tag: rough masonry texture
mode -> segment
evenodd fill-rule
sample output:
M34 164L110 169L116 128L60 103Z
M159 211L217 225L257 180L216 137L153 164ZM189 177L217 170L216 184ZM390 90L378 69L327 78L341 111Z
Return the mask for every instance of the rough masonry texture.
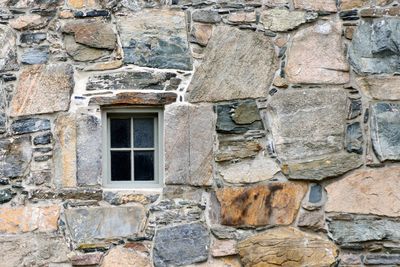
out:
M400 266L400 0L28 0L0 0L0 267L38 266L59 267L171 267L176 266L197 267L347 267ZM155 110L160 114L159 134L163 137L156 146L161 152L155 167L160 184L106 184L109 168L105 150L109 141L105 112L118 109L127 112Z

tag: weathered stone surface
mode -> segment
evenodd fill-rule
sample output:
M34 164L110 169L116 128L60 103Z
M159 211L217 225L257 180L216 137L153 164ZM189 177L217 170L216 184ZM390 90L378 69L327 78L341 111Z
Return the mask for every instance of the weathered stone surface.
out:
M49 131L49 133L44 133L46 134L36 136L33 140L33 144L36 145L43 145L50 144L52 139L52 135Z
M197 10L192 13L192 17L193 21L205 23L217 23L221 21L221 17L218 12L219 11L209 10Z
M89 253L71 256L71 262L73 265L74 266L81 266L96 265L100 264L100 263L102 259L103 253L99 252L95 253Z
M259 112L257 106L256 102L253 100L246 100L242 101L236 101L231 103L225 104L219 104L215 106L217 117L216 128L218 132L227 133L244 133L250 130L262 130L264 129Z
M215 115L211 105L199 105L176 104L167 106L164 114L165 122L164 128L165 130L165 184L187 184L200 186L211 185L212 175L213 145L213 135L215 127Z
M343 84L349 82L349 66L345 57L341 39L341 24L336 22L320 22L317 24L298 31L294 36L291 45L288 50L288 54L287 65L285 69L289 82L294 83L301 83L312 84L316 83L333 84Z
M371 110L371 135L373 147L380 161L391 160L400 160L400 114L400 105L393 103L388 103L380 102L372 105Z
M367 254L363 259L363 263L367 265L393 265L391 264L399 265L400 263L400 255L398 254L392 254L390 255L386 254Z
M216 239L214 238L211 243L211 248L210 246L211 254L214 257L220 257L239 254L236 247L237 245L237 240L222 240Z
M13 207L0 207L0 233L11 234L30 232L34 231L39 232L55 232L58 228L58 220L60 213L60 207L56 205L40 206L35 206L25 205L27 206Z
M238 226L253 226L276 225L287 225L293 222L297 214L302 199L305 193L307 188L305 184L297 183L292 183L274 182L266 185L255 186L253 187L231 188L218 189L216 193L221 206L221 220L223 225Z
M397 33L397 29L400 24L400 20L396 18L387 18L383 19L376 19L361 21L355 33L351 44L349 48L349 54L350 62L356 71L360 73L375 74L382 74L384 73L391 74L400 70L400 66L398 64L400 53L397 47L400 42L400 37Z
M6 125L8 118L7 114L6 114L8 103L7 94L8 96L8 94L4 87L4 83L1 79L0 82L0 133L4 133L6 130Z
M48 234L44 234L34 233L36 234L12 235L0 236L0 257L2 259L2 263L6 263L6 266L53 266L51 262L69 262L68 255L69 251L68 246L63 237ZM58 265L55 267L64 267L66 266Z
M248 184L255 183L268 180L272 178L280 169L278 165L273 159L267 158L263 156L260 156L254 159L243 160L238 162L234 162L227 164L219 165L218 170L224 181L234 184Z
M328 240L317 235L305 233L292 227L278 227L251 237L239 243L238 247L242 262L245 267L256 266L323 266L328 267L334 264L338 255L338 249L333 243Z
M319 11L335 12L337 11L336 2L335 0L294 0L294 7L300 9L312 10Z
M194 223L192 224L188 224L165 228L159 229L156 233L154 240L153 258L154 264L156 267L176 265L184 265L206 261L208 257L208 251L210 240L207 229L201 223Z
M218 134L218 151L215 152L215 161L220 162L229 161L247 158L253 158L263 149L262 144L262 140L258 139L247 139L240 135L222 134Z
M53 189L34 189L29 191L29 199L60 199L65 200L69 199L90 200L102 200L102 190L94 188L84 188L81 187L77 188L67 188L55 190Z
M361 115L363 110L362 104L362 100L359 98L349 98L350 102L348 110L348 114L347 119L353 119Z
M334 241L341 246L347 246L351 244L355 244L370 241L375 241L386 240L398 242L400 241L400 222L393 220L381 218L356 217L354 218L339 219L337 218L331 218L328 223L330 232Z
M349 10L357 8L360 8L365 6L369 4L370 2L370 0L341 0L339 6L340 10Z
M262 21L265 28L272 31L281 32L292 30L298 27L303 24L317 19L318 15L317 13L306 12L302 11L290 11L285 8L280 9L270 9L263 12L262 17Z
M233 24L241 24L256 23L257 19L257 17L256 12L237 12L233 13L230 13L227 18L230 23Z
M146 67L178 69L188 70L192 69L192 64L187 39L186 26L184 13L180 11L168 10L145 10L135 13L133 13L129 16L121 16L117 17L117 26L121 37L122 47L124 51L124 62Z
M192 26L191 32L190 39L191 42L196 43L202 46L206 46L208 43L212 35L212 31L213 27L214 26L206 24L194 23Z
M37 14L30 14L28 15L23 15L15 19L13 19L9 21L9 25L14 29L19 30L33 30L40 29L44 28L47 24L48 23L48 19Z
M160 90L164 90L168 86L171 78L177 77L175 73L167 72L145 71L125 71L123 72L114 72L106 74L94 75L88 78L88 82L86 88L88 90L117 90L121 89Z
M317 203L321 202L322 198L322 186L318 184L314 184L310 186L308 202L313 203Z
M101 179L102 169L102 141L101 124L100 119L92 115L87 114L83 114L77 117L77 124L76 153L77 181L78 185L97 185Z
M354 122L354 123L347 125L346 130L346 140L345 138L347 152L352 153L362 154L363 152L363 136L360 122Z
M106 50L89 47L75 42L75 41L74 37L70 35L66 35L64 38L64 43L67 54L71 56L74 60L79 61L90 61L95 60L108 55L110 54L110 52Z
M49 46L40 46L38 47L30 48L24 51L24 52L21 56L21 62L25 64L31 64L29 65L38 64L46 64L49 59Z
M72 65L61 63L60 64L38 65L28 67L24 69L20 75L16 91L11 103L11 116L20 116L27 115L48 113L67 110L69 108L70 96L74 87L73 72Z
M0 189L0 204L6 203L12 200L12 199L16 194L12 189L8 188L4 189Z
M58 116L55 122L54 137L54 153L53 157L54 165L54 182L57 187L73 187L77 185L76 176L76 146L77 148L76 139L76 123L74 115L67 114L63 114Z
M146 218L146 214L143 206L136 205L138 206L116 207L105 207L85 208L69 209L65 210L65 216L70 235L73 241L79 244L95 242L100 240L134 236L140 232L143 229Z
M101 266L104 267L150 267L152 266L149 258L144 254L131 249L119 246L110 250L106 256L105 256Z
M16 178L25 175L29 167L32 156L31 142L29 136L22 136L9 140L0 140L0 177Z
M123 93L119 93L113 96L107 97L101 97L103 96L96 97L92 97L90 100L89 105L97 105L101 106L114 105L141 105L158 106L170 104L176 101L177 94L172 92L160 93L153 93L131 92L125 92Z
M105 191L103 194L103 199L113 205L120 205L133 202L139 203L145 205L151 204L157 200L159 196L159 194L141 194L133 191L129 192L111 191Z
M364 77L358 77L356 80L362 91L368 96L374 99L383 100L400 100L400 90L397 89L400 85L400 76L366 76Z
M232 27L223 26L219 26L214 29L213 35L205 51L206 56L203 62L196 70L188 89L190 102L212 102L236 99L253 98L266 97L268 88L272 81L277 65L276 57L272 42L262 34L248 31L242 31ZM236 41L241 39L241 43Z
M274 7L279 6L279 7L284 6L288 6L289 4L289 0L264 0L263 2L266 6L270 7Z
M342 212L364 214L371 214L395 217L400 216L400 206L397 200L400 196L398 188L400 187L400 177L399 168L395 166L381 169L375 169L359 170L345 177L341 180L333 183L327 186L328 200L325 207L327 212Z
M0 49L0 72L6 71L17 70L18 68L17 58L16 37L15 33L13 32L11 28L5 25L0 25L0 41L2 45Z
M310 157L333 153L343 150L344 136L347 112L346 107L347 99L345 90L338 88L314 88L312 89L298 89L291 91L278 91L272 98L267 107L268 111L270 128L274 137L275 147L277 153L280 159L285 160L304 159Z
M297 226L315 231L319 231L324 230L325 224L325 218L323 210L319 209L320 210L309 211L305 210L301 210L299 213L298 221L297 222Z
M72 22L67 24L63 28L63 32L73 34L75 42L91 47L96 48L113 50L115 48L117 39L115 34L112 28L111 24L98 22L92 22L88 23L82 22Z
M35 132L50 130L50 121L46 119L32 118L28 118L24 119L21 119L13 121L11 125L11 129L14 134L34 133Z
M101 7L99 1L95 0L68 0L67 3L68 6L75 9L80 9L89 8L87 9L93 8L97 8Z
M281 166L282 172L290 177L290 179L311 180L322 180L326 178L335 177L339 176L351 170L355 169L359 167L363 164L362 159L359 155L353 153L339 152L341 153L328 154L314 159L304 160L287 161Z

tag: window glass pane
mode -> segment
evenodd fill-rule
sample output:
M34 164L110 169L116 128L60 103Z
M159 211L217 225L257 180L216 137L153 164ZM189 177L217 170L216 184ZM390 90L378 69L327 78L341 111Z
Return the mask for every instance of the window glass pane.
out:
M131 179L131 152L129 151L111 151L111 180L114 181L130 181Z
M111 148L130 148L130 124L131 120L129 118L127 119L119 119L111 118L110 121L111 143Z
M134 147L137 148L153 148L154 146L154 118L137 118L139 119L134 119Z
M135 181L150 181L154 180L154 151L135 151L134 154L134 177Z

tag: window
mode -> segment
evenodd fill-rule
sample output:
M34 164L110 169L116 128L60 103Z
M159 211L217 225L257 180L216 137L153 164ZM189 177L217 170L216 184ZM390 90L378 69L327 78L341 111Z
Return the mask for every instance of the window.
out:
M162 129L163 115L162 110L156 109L131 109L121 108L119 109L105 109L102 114L104 143L103 150L103 177L104 185L108 187L128 188L145 187L157 187L162 184L163 168L163 154Z

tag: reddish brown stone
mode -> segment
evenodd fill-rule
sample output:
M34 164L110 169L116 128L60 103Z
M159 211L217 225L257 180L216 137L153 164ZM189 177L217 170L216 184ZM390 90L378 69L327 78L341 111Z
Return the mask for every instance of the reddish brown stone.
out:
M300 207L300 203L306 191L307 187L304 183L294 183L274 182L266 185L261 185L253 187L229 188L219 189L216 193L221 206L221 221L223 225L238 226L253 226L276 225L286 225L291 224L294 220Z
M75 255L71 257L71 262L73 265L74 266L81 266L96 265L100 264L103 254L104 253L95 252L97 253L90 253L79 255Z
M165 93L152 93L130 92L123 92L125 93L120 93L113 96L107 97L94 97L90 99L89 105L98 105L102 106L113 105L147 105L156 106L170 104L176 101L177 95L171 92Z
M12 20L10 20L9 25L13 28L17 30L28 30L39 29L43 28L47 25L48 21L47 19L41 16L36 14L31 14L33 15L24 15Z

